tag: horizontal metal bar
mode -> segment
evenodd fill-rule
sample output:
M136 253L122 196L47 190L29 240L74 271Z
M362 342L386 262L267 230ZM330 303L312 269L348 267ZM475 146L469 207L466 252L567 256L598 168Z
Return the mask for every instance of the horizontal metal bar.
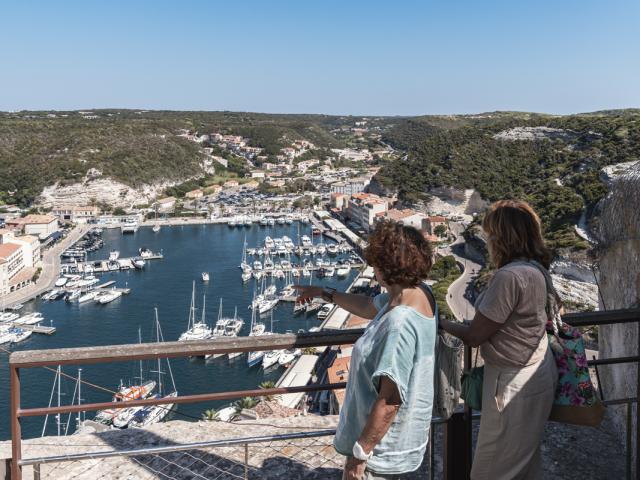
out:
M315 431L301 432L264 436L239 438L163 446L129 450L114 450L44 457L37 457L20 460L19 464L23 466L39 464L105 458L123 456L155 455L180 451L216 447L226 447L236 445L259 443L325 436L335 435L335 428Z
M597 359L589 360L588 363L589 366L605 365L609 365L625 363L634 363L640 361L640 356L632 356L630 357L619 357L608 359Z
M247 397L271 396L291 393L310 392L339 389L347 387L345 381L340 383L286 387L281 387L266 389L260 389L189 395L174 397L165 397L154 399L146 399L121 402L108 402L67 405L52 407L21 409L17 411L18 417L29 417L89 411L127 408L137 406L145 406L169 404L195 403L209 401L226 400Z
M603 400L602 403L603 405L608 406L622 405L626 404L637 403L638 399L635 397L631 397L629 398L619 399L607 400Z
M640 308L632 308L630 309L606 310L600 311L586 312L570 313L562 316L563 321L573 326L592 326L614 324L634 323L640 321Z
M36 457L22 460L19 462L21 466L70 461L76 461L88 459L103 458L119 456L132 456L167 453L201 448L205 448L229 446L241 444L248 444L306 438L335 435L336 429L326 429L324 430L290 433L276 435L219 440L186 444L181 444L162 447L154 447L131 450L117 450L45 457ZM440 417L433 417L431 424L445 424L447 420ZM481 416L477 413L472 416L475 419Z
M354 343L363 333L363 329L325 331L297 334L281 334L247 337L223 337L199 341L114 345L92 347L21 351L10 353L9 364L19 368L28 368L52 365L85 364L192 356L202 356L215 353L219 354L239 352L278 350L282 349L337 345Z

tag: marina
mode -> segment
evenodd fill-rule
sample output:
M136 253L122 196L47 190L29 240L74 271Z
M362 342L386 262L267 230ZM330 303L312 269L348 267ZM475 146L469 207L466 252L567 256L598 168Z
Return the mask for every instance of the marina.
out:
M321 267L309 267L309 276L292 277L292 267L301 261L293 253L290 260L284 255L273 262L291 262L291 266L284 265L285 277L264 276L265 288L278 298L263 314L256 310L254 319L251 304L261 290L262 279L251 278L245 283L241 278L242 270L238 268L243 255L243 245L264 245L265 236L297 238L298 222L267 228L230 228L224 224L176 226L153 232L151 226L140 227L135 234L123 235L120 229L103 229L103 247L87 253L85 263L104 261L112 251L119 251L119 259L137 258L143 246L154 252L162 252L163 260L147 262L143 270L131 269L68 275L94 276L99 280L88 293L99 291L122 290L122 295L105 304L89 301L47 301L40 298L26 303L19 316L39 311L45 319L34 333L44 333L52 324L56 335L32 335L18 343L4 344L3 348L12 350L74 347L136 343L140 329L142 342L156 341L155 306L166 342L178 340L188 327L192 294L195 286L193 312L196 324L203 319L207 327L214 331L219 319L243 321L236 335L262 334L307 331L320 327L316 305L306 311L294 313L293 294L285 288L288 283L313 283L345 289L357 275L358 269L354 264L346 276L317 277ZM264 381L278 381L292 360L277 353L268 368L263 368L264 358L240 354L232 357L177 359L171 361L171 368L180 374L175 376L175 390L185 395L209 391L241 390L255 387ZM82 366L82 378L114 393L83 387L83 401L109 401L121 388L140 384L139 365L104 364ZM41 399L48 399L55 374L42 369L25 372L23 382L32 394L27 402L44 407ZM198 420L205 409L227 407L228 401L201 405L179 405L165 417L186 420ZM26 438L42 434L42 419L24 419L23 431ZM69 404L75 386L71 380L62 379L62 403ZM321 256L331 263L349 259L349 252L334 256ZM8 395L4 395L0 408L0 415L8 415ZM77 367L63 367L63 373L77 377ZM1 424L0 436L8 438L8 425ZM47 433L55 434L56 426L50 422ZM0 358L6 372L7 355L3 353ZM0 378L4 389L8 390L8 378ZM157 369L157 365L143 365L144 370ZM238 328L238 321L230 326L230 333ZM249 256L251 264L261 257ZM209 281L203 281L203 272L208 273ZM75 422L68 430L74 432ZM297 357L297 351L287 355Z

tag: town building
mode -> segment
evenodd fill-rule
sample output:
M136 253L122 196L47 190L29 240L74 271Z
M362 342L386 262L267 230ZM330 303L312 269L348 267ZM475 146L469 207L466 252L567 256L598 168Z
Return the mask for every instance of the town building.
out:
M163 212L169 212L174 210L176 203L176 198L172 196L163 198L157 200L157 203L158 211Z
M223 186L225 189L228 188L232 188L237 187L239 186L239 182L236 180L230 179L225 182Z
M190 199L198 199L203 197L204 196L204 192L200 189L197 189L190 191L185 194L185 198Z
M351 195L362 192L366 189L370 182L370 178L354 178L347 180L331 184L331 192L340 193Z
M0 289L0 294L5 295L25 286L27 282L22 277L21 273L24 267L24 250L20 244L14 243L4 243L0 245Z
M220 185L212 185L210 186L205 188L205 193L208 195L213 194L217 194L221 192L222 190L222 186Z
M24 267L33 268L31 267L38 268L41 264L41 244L38 237L31 235L24 235L11 238L7 241L22 246L23 252L23 261Z
M411 209L390 209L381 216L377 218L384 218L398 222L401 222L405 225L414 227L418 229L418 230L422 229L422 224L425 216Z
M422 228L428 233L435 236L435 229L440 225L447 225L447 219L443 216L429 216L423 220L422 224Z
M100 209L96 206L62 206L58 207L54 207L51 212L52 215L56 216L61 223L69 222L78 224L83 223L89 223L94 222L99 215Z
M342 212L347 208L350 196L346 194L342 193L331 193L331 207L336 210Z
M43 240L59 230L58 217L51 215L43 215L33 214L20 218L16 218L6 221L7 227L12 229L15 231L29 235L35 235Z
M376 195L367 193L357 193L350 196L348 204L347 214L351 221L362 228L365 232L369 232L375 222L377 214L386 212L388 207L386 200Z

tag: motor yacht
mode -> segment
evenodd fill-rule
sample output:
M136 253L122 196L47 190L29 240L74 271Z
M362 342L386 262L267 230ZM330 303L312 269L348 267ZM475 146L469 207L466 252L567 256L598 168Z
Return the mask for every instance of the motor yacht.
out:
M101 304L106 304L111 302L121 297L122 296L122 292L114 289L102 292L102 294L96 297L96 301Z
M278 361L279 365L284 366L288 366L298 357L302 354L301 349L289 349L281 352L280 357L279 355Z
M210 276L208 272L202 272L201 277L203 282L209 282L210 278Z

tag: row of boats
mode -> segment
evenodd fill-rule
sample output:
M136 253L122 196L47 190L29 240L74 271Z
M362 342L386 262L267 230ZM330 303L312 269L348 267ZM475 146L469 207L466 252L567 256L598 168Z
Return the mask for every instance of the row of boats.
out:
M90 252L98 250L104 246L104 243L101 237L103 232L103 230L99 228L94 228L89 231L77 242L71 247L64 251L61 255L62 257L75 259L84 258Z
M218 318L213 328L206 323L206 297L204 298L201 318L197 320L195 312L195 282L194 282L187 330L179 337L178 341L186 341L227 338L238 336L244 325L243 319L238 317L236 308L233 317L225 317L222 313L222 299L220 303ZM275 286L269 286L259 296L255 296L250 308L252 312L251 322L248 336L256 336L269 335L273 333L273 317L270 331L267 331L265 323L257 321L257 314L270 310L277 304L278 299L275 295ZM297 350L281 350L253 352L249 352L247 359L247 366L252 367L260 365L266 369L276 365L287 366L300 355L301 351ZM236 352L227 354L211 354L205 355L205 359L227 356L231 359L241 356L243 352Z
M256 256L260 256L289 255L293 254L300 256L325 255L325 254L334 255L352 252L354 247L346 243L333 243L325 244L322 242L315 245L309 236L303 235L296 246L290 237L286 236L273 238L267 235L264 240L264 245L253 248L246 248L247 255Z
M305 216L298 216L290 215L275 217L262 217L257 219L248 215L241 215L230 218L227 222L228 227L249 227L256 223L263 227L279 225L290 225L295 221L299 221L306 224L309 223L309 218Z

